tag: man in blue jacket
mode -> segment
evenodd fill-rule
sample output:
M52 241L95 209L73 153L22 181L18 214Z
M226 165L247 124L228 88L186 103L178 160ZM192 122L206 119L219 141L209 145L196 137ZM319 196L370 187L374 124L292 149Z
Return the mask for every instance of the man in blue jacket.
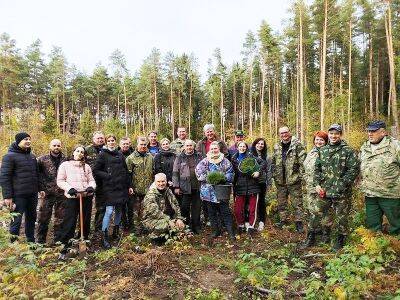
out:
M37 201L38 203L38 168L36 158L31 152L31 136L23 131L15 135L15 142L10 145L7 155L3 156L0 174L0 181L5 205L12 211L19 213L12 221L10 225L10 232L13 236L12 241L16 240L19 233L23 214L25 214L25 234L28 242L35 242L34 232L35 228Z

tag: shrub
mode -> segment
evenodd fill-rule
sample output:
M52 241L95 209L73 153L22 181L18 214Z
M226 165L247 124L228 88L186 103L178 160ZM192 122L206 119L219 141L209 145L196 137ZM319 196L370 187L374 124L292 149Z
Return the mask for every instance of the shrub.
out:
M225 175L221 172L217 171L212 171L214 172L210 172L207 176L207 182L214 185L221 184L225 183L226 181Z

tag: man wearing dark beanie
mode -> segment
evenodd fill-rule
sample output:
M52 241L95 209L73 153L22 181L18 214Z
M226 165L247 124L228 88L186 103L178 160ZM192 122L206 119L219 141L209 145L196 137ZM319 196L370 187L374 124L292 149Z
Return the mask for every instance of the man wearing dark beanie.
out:
M12 241L16 240L19 233L23 215L25 214L25 234L28 242L35 242L34 232L35 228L38 187L38 168L36 158L31 152L31 138L29 133L21 132L15 135L15 142L11 144L7 154L3 157L0 172L0 183L2 190L4 201L4 205L18 214L13 220L10 225L10 232L13 236Z

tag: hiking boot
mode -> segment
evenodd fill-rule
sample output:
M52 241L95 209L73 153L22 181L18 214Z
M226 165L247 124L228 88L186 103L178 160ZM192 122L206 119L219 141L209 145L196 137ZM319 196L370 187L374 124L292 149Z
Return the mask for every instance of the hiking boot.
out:
M297 221L295 222L296 230L298 233L303 233L304 231L303 225L302 221Z
M335 244L334 242L333 249L334 251L338 251L344 247L345 243L345 235L341 234L339 234L336 239Z
M106 229L103 233L103 246L105 249L109 249L111 248L111 244L109 243L109 239L108 232Z
M309 233L308 231L307 238L301 247L303 249L314 246L316 242L316 236L315 232L311 231Z
M237 229L239 234L241 234L245 232L246 231L244 225L239 225Z
M112 239L118 239L120 237L119 230L119 225L115 225L113 229Z
M257 231L253 226L249 226L247 229L247 232L249 236L253 236Z
M325 244L329 244L330 242L330 229L328 228L324 228L322 232L321 241L321 242Z

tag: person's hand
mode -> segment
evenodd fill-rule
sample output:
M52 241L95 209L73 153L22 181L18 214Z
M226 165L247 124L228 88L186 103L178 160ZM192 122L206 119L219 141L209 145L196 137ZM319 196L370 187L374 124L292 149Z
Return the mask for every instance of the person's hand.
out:
M133 192L133 188L129 188L128 190L128 194L131 195L133 195L134 191Z
M45 198L46 194L45 191L40 191L39 194L40 199L41 198Z
M315 189L318 194L322 191L323 191L322 187L319 185L318 184L315 188Z
M175 223L179 230L180 228L180 230L184 229L185 225L182 220L178 219Z
M7 198L9 199L4 199L4 204L8 209L12 211L13 209L14 204L12 198Z
M172 230L173 229L177 226L176 225L174 220L170 220L169 222L169 226Z
M170 187L174 186L173 185L172 181L168 181L168 186Z
M75 188L72 188L66 193L73 197L76 197L78 192Z
M174 190L176 195L180 195L181 193L180 188L175 188Z
M260 176L260 172L257 171L253 173L252 176L254 178L258 178Z

